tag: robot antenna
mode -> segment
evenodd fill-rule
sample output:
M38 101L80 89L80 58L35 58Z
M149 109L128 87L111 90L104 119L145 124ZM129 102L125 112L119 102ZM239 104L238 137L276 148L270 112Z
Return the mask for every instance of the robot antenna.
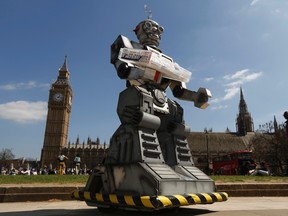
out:
M148 15L148 19L151 19L152 17L152 12L150 8L149 9L148 5L145 4L144 7L145 14L146 12Z

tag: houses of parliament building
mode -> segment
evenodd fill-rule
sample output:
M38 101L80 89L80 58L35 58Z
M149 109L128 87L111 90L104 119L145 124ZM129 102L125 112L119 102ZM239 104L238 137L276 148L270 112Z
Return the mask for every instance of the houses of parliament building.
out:
M90 169L103 162L106 154L109 149L105 143L101 145L99 137L94 141L87 137L87 142L80 143L78 137L74 143L68 142L68 136L69 122L72 105L73 93L69 78L70 74L68 70L66 56L64 62L60 69L56 81L52 84L49 93L47 118L43 146L41 153L41 166L52 166L53 168L58 166L58 156L61 152L69 158L66 161L66 167L74 167L74 158L78 153L81 158L81 165ZM240 89L240 93L239 112L236 118L236 132L231 132L228 130L222 133L216 132L191 132L187 139L194 160L194 164L200 168L207 167L207 163L211 162L213 157L218 156L240 150L248 150L249 143L255 134L254 129L253 120L248 110L243 94L242 89Z

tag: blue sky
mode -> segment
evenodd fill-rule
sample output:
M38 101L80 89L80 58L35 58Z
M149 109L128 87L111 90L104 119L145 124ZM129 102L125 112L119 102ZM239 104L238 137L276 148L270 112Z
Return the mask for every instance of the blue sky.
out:
M149 0L97 1L53 0L49 1L39 0L1 0L0 6L0 149L11 148L17 157L39 158L43 143L46 120L48 95L50 86L55 80L66 54L73 93L73 101L69 132L69 141L74 142L78 135L81 142L90 137L94 140L99 137L101 142L108 141L120 123L116 111L119 92L125 88L125 82L117 77L114 67L110 63L110 46L120 33L133 40L137 40L132 30L141 21L148 17L143 8L146 3L152 11L152 18L165 28L160 47L163 53L171 57L179 64L194 73L187 87L193 90L203 87L210 89L213 95L210 105L206 110L199 110L190 102L178 101L184 108L185 119L192 131L202 131L206 128L211 128L216 132L224 132L227 127L232 131L236 131L235 123L239 102L239 90L241 86L250 112L254 120L255 130L260 125L274 119L274 114L279 123L284 122L283 114L287 109L288 53L288 2L284 0L243 0L239 1L223 0L174 0L156 1Z

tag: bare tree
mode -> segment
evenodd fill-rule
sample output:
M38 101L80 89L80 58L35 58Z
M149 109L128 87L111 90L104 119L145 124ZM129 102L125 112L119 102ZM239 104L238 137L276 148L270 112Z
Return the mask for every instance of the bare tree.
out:
M6 149L2 149L0 152L0 167L7 167L15 157L15 156L12 151L12 149L4 148Z
M288 148L288 138L285 133L284 124L280 125L275 128L271 128L271 122L266 124L262 125L262 129L265 128L267 132L256 134L252 140L250 144L251 144L251 148L254 154L256 161L259 162L263 161L269 164L272 173L279 175L287 174L287 170L288 154L287 156ZM271 133L272 129L274 129L274 133Z

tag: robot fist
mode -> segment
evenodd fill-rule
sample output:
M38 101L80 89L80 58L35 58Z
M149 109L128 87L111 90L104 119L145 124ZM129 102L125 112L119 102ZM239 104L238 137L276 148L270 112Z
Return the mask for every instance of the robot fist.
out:
M196 96L194 102L194 106L198 108L205 109L209 106L208 99L212 97L212 95L210 91L211 90L209 90L205 88L199 88L197 92L196 91Z

